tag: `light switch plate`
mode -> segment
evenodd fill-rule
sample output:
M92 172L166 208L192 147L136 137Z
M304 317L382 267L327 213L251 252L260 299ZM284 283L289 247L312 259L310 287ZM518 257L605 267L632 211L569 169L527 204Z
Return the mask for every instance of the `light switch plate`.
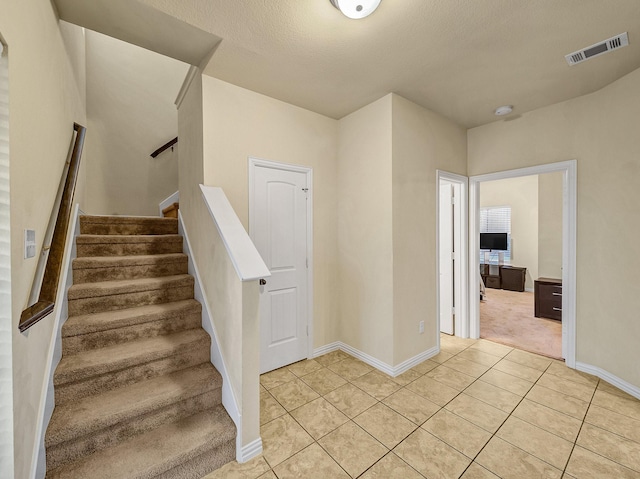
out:
M24 229L24 258L26 259L30 258L35 257L36 253L36 245L35 230Z

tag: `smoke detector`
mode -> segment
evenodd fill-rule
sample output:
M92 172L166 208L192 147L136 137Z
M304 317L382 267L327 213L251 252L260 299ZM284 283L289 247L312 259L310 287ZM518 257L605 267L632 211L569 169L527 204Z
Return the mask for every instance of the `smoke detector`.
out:
M614 37L608 39L575 52L565 55L565 59L570 66L580 63L589 59L623 47L629 44L627 31Z
M513 110L513 106L509 105L505 105L497 108L493 113L497 116L504 116L510 114Z

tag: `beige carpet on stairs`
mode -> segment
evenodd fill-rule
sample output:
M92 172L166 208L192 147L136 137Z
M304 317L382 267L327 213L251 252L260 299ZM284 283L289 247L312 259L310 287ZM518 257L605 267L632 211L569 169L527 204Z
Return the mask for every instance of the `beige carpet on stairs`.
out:
M534 317L534 294L530 292L517 292L498 289L486 288L486 300L480 302L480 337L485 339L561 360L561 347L562 326L560 321Z
M222 378L210 362L211 339L201 326L201 306L194 298L194 280L187 272L187 257L183 253L176 219L96 216L84 216L80 218L81 233L76 242L78 256L73 263L73 285L68 292L69 316L62 329L62 358L54 374L55 406L45 437L48 479L152 479L199 479L235 458L235 427L221 403Z

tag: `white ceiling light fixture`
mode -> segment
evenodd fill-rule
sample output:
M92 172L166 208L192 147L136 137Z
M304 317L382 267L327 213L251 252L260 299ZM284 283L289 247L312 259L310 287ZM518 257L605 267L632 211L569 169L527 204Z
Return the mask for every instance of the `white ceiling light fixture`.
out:
M495 112L494 112L496 116L504 116L510 114L513 110L513 106L509 105L506 105L496 108Z
M366 17L373 13L378 7L381 1L382 0L330 0L333 6L340 10L346 17L353 19L361 19Z

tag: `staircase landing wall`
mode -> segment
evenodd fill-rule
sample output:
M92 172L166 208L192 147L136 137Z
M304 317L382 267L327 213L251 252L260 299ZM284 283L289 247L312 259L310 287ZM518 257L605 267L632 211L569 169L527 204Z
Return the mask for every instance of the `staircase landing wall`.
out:
M261 451L259 431L259 362L258 287L257 280L243 283L238 276L218 231L206 207L199 185L203 183L203 152L202 91L201 76L198 71L178 103L180 186L180 214L185 235L188 239L191 257L196 269L196 281L202 289L202 306L209 311L212 323L202 325L207 331L213 332L225 365L224 367L214 364L224 377L226 370L234 397L230 398L223 389L223 403L238 428L237 458L241 461L248 458L243 454ZM236 412L231 402L235 401Z

